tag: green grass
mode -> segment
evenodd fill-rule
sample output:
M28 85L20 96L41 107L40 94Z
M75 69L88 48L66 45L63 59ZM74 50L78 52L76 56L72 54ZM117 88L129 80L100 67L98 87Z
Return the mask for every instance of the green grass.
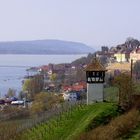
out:
M35 127L22 134L20 138L17 139L24 140L64 140L71 140L73 139L82 132L84 132L87 127L94 119L95 118L102 113L107 111L110 110L110 111L116 109L116 107L114 104L108 103L99 103L95 104L86 106L82 106L75 108L68 112L63 114L59 117L52 119L50 122L46 123L42 123L42 124Z

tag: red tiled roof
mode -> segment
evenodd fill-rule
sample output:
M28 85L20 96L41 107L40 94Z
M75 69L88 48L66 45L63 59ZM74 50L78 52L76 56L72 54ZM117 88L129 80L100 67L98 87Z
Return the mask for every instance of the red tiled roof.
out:
M84 86L82 85L74 85L73 87L72 85L72 90L77 91L83 90L84 88Z
M43 70L46 71L50 68L46 65L39 67Z
M82 90L86 88L86 85L84 83L83 85L81 84L77 85L67 86L63 86L63 90L67 91L65 90L71 90L78 91Z

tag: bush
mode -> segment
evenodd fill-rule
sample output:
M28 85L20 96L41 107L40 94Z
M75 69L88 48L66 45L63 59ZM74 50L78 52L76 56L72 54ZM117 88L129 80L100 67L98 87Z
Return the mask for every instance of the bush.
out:
M98 127L89 132L81 134L78 139L79 140L106 140L110 139L108 140L113 140L118 138L124 135L130 131L131 129L135 128L138 123L140 120L140 118L139 111L138 111L134 109L133 109L127 113L120 116L111 121L108 125Z
M135 92L135 87L134 83L131 78L131 76L123 73L123 74L118 75L120 76L115 77L114 82L115 86L118 87L119 91L119 105L123 108L121 109L128 110L131 108L132 102L132 96Z
M5 106L3 110L2 109L1 114L2 112L1 117L4 116L4 119L15 119L23 117L21 118L25 117L28 117L29 115L29 110L25 108L22 108L21 106L21 108L17 106Z
M54 107L59 103L61 102L61 97L58 96L54 94L50 93L46 93L42 92L42 93L37 94L34 99L34 100L30 109L32 114L38 114L38 115L43 112L53 108Z

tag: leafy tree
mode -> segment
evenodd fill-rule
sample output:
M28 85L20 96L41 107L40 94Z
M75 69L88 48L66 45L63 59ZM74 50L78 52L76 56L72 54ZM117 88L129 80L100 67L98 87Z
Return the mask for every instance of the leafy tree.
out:
M129 48L135 48L139 46L140 44L140 42L138 40L131 37L128 37L126 40L125 45Z
M118 95L119 99L119 104L123 109L127 109L131 107L132 99L132 95L135 91L135 87L133 82L131 78L132 77L126 74L120 74L119 76L115 77L114 82L115 86L118 87L119 91L119 97Z
M36 93L40 93L43 89L44 84L44 80L42 75L35 75L33 78L25 80L23 86L23 91L26 91L28 95L29 98L33 98Z
M21 91L20 90L18 97L18 98L22 100L22 99L26 97L27 99L25 92Z
M23 91L28 91L29 92L31 88L30 85L31 87L31 79L26 79L24 82L23 86L22 87Z
M64 83L65 78L65 74L61 74L60 77L61 83Z
M55 73L53 73L50 78L51 81L55 82L57 79L57 74Z
M140 61L136 61L136 63L134 65L133 71L136 75L136 79L140 79Z
M86 81L86 74L84 70L79 68L76 70L75 82L76 81Z
M10 97L14 97L16 94L16 90L9 88L6 96L10 98Z
M53 107L61 101L60 97L52 93L46 93L42 92L42 93L37 94L34 99L33 103L31 107L31 113L35 114L39 114L43 112L44 111L51 109Z

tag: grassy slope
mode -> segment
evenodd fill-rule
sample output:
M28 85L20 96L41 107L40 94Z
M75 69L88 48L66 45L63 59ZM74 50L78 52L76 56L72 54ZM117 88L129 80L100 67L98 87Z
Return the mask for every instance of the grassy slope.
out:
M133 130L127 135L127 138L123 138L124 140L128 139L126 140L140 140L140 125Z
M113 110L114 108L113 104L109 103L97 103L97 104L86 106L75 109L70 113L69 114L67 113L63 114L60 120L58 121L55 120L57 119L53 119L49 124L43 124L36 127L32 129L23 135L20 139L33 140L71 140L80 133L83 132L90 122L99 114L108 110Z
M133 130L129 133L131 134L127 134L129 135L127 136L130 137L125 139L134 140L140 140L140 125L139 123L138 127L137 127ZM136 86L136 93L139 94L140 94L140 83L138 83L134 86Z

